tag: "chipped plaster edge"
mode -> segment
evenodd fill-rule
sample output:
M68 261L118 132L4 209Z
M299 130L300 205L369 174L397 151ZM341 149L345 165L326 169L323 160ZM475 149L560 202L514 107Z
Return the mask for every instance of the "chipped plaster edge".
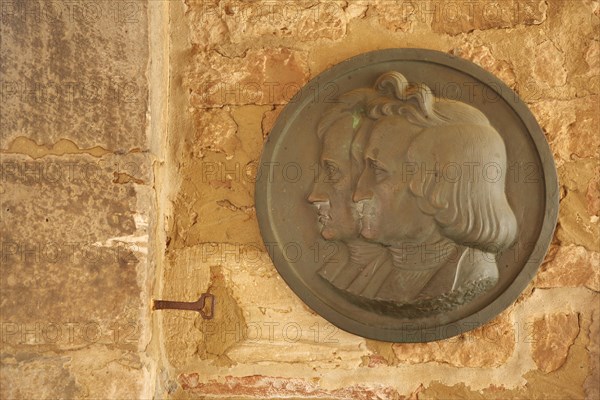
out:
M144 377L143 388L140 394L140 399L155 399L160 392L158 376L163 358L163 350L160 345L161 341L160 323L152 316L152 301L160 292L163 284L160 272L162 268L166 240L167 217L170 213L170 204L168 196L172 184L176 184L169 176L168 165L173 165L167 142L168 123L169 57L170 52L169 35L170 2L156 2L148 1L148 37L149 55L146 73L149 90L146 133L149 147L152 156L151 160L153 177L152 194L150 209L150 221L148 229L148 253L146 266L143 276L141 320L142 324L142 335L140 341L140 351L144 366Z

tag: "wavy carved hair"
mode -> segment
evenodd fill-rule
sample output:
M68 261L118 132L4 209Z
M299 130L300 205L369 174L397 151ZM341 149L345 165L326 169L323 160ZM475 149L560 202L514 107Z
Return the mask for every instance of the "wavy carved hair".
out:
M420 209L425 213L433 216L444 235L458 243L496 254L513 243L517 234L517 221L505 194L505 176L507 164L506 149L502 138L483 113L468 104L458 101L436 98L428 86L411 84L399 72L389 72L380 76L375 85L378 96L370 100L367 109L367 115L374 120L394 115L404 115L411 123L424 128L410 143L407 153L408 161L414 163L419 171L409 183L410 190L416 196ZM460 167L461 177L450 179L444 173L444 169L451 165ZM486 175L492 165L498 173L492 178ZM432 173L441 166L443 170ZM470 176L464 176L465 168Z

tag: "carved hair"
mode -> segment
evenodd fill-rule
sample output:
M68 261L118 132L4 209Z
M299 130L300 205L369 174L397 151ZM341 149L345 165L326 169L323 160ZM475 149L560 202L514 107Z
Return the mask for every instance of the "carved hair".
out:
M365 89L363 88L350 91L340 96L334 104L325 111L318 124L317 129L317 135L321 141L325 133L335 122L343 118L349 117L353 117L353 138L350 151L350 155L358 165L362 168L364 161L362 158L362 143L364 142L368 133L368 129L362 129L368 121L367 112L368 104L377 97L378 93L372 89Z
M409 183L411 191L417 198L420 209L425 213L433 216L445 236L460 244L481 249L487 252L496 253L508 247L515 239L517 232L516 219L505 194L505 176L507 164L506 152L503 140L483 113L466 103L436 98L427 86L410 84L401 73L391 72L381 75L374 86L379 95L369 103L367 114L374 120L393 115L404 115L411 123L424 128L412 141L407 152L409 162L414 162L419 171ZM447 167L453 166L452 176L448 176Z
M489 125L488 119L478 110L464 103L456 101L436 98L429 87L423 84L410 84L403 75L397 72L389 72L380 76L375 83L375 89L379 95L370 102L368 108L368 116L376 120L386 116L397 115L405 116L409 122L422 127L428 127L453 124L462 122L480 125Z
M342 118L350 116L354 116L357 122L353 125L363 124L369 102L377 96L377 92L371 89L356 89L342 95L325 111L320 120L317 127L317 135L321 140L325 133L333 123ZM357 130L358 126L353 129Z

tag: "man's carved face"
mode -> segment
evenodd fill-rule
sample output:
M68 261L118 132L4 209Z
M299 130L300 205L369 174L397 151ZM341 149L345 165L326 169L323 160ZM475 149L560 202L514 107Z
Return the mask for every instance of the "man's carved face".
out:
M389 116L379 120L374 124L364 153L365 165L354 192L353 200L358 203L361 222L361 235L367 239L387 245L397 245L412 241L419 243L425 241L437 229L433 217L425 214L419 209L416 198L410 191L409 184L416 165L408 162L407 152L412 140L423 128L414 125L402 116Z
M350 154L350 150L353 138L353 116L344 116L333 123L324 134L322 142L322 149L313 187L308 199L317 209L319 221L321 228L321 235L327 240L345 240L358 237L358 222L354 205L351 200L353 188L353 167Z

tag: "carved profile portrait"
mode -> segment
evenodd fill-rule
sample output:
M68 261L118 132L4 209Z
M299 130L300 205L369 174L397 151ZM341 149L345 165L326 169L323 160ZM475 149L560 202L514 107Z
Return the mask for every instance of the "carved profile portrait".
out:
M388 72L379 77L372 88L357 89L343 94L322 115L317 128L320 143L319 174L307 198L316 208L320 233L325 240L337 241L348 248L348 261L325 264L318 272L321 277L354 301L375 310L391 310L409 316L446 310L467 302L494 287L498 281L497 255L513 243L517 233L516 219L505 194L506 149L502 137L481 111L463 102L436 97L426 85L409 83L399 72Z

